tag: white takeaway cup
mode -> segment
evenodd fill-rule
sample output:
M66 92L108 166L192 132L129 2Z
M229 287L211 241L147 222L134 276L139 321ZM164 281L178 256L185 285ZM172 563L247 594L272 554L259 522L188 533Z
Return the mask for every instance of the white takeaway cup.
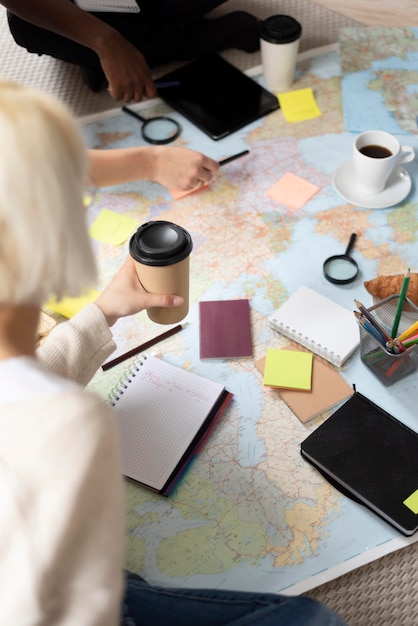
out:
M383 191L391 174L397 165L412 161L415 157L415 152L412 146L401 146L398 140L392 135L384 131L378 130L372 130L361 133L354 141L353 154L353 160L355 179L355 183L363 192L371 194L376 194Z
M259 30L260 36L260 44L262 68L264 80L266 85L269 90L276 94L286 91L290 88L294 80L295 70L300 38L302 33L302 28L300 23L292 17L285 15L274 15L260 22Z

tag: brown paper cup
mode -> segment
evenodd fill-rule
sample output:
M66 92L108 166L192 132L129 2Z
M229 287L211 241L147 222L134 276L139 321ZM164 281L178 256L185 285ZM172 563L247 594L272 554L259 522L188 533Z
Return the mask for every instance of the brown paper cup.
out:
M184 302L181 306L172 308L156 307L148 309L147 312L149 319L160 324L170 324L179 322L186 317L189 309L189 256L178 263L162 267L146 265L135 261L138 277L145 290L151 293L177 295L184 297Z
M189 282L190 252L192 248L192 242L189 233L184 229L172 223L163 221L156 221L143 224L132 237L130 243L130 253L135 263L137 274L144 289L150 293L176 295L183 296L184 302L180 307L169 308L155 307L147 310L149 319L159 324L170 324L179 322L187 315L189 308Z

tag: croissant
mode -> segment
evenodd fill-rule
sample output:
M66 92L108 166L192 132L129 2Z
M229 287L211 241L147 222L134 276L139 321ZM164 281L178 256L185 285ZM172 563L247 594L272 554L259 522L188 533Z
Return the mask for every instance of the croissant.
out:
M371 295L379 297L383 299L391 295L400 293L402 282L405 274L396 274L398 275L383 276L379 276L371 280L363 282L366 289ZM407 296L414 304L418 306L418 273L411 273L408 287Z

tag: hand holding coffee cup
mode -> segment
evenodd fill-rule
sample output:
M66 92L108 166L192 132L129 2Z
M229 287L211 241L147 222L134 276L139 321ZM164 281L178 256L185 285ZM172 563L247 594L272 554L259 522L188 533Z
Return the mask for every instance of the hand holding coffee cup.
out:
M376 130L364 132L357 137L354 143L353 160L356 183L363 192L371 194L376 194L381 192L385 187L390 176L396 167L401 164L412 161L415 157L415 153L413 147L409 146L401 146L398 140L392 135L384 131Z
M187 315L189 308L189 257L193 246L191 236L184 228L167 221L151 221L140 226L131 238L129 245L129 252L135 263L138 277L144 289L150 293L159 294L169 294L182 296L184 301L181 306L173 308L154 307L147 310L148 318L155 322L162 324L170 324L179 322Z

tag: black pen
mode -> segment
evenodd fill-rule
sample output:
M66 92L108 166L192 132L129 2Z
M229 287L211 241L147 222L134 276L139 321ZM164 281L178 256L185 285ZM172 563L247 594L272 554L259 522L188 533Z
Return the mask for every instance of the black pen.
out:
M222 166L243 156L244 156L249 153L249 150L245 150L241 152L230 156L225 158L218 162L220 166Z
M174 81L158 81L158 80L154 82L154 84L157 88L158 89L177 87L180 85L180 81L172 80Z

